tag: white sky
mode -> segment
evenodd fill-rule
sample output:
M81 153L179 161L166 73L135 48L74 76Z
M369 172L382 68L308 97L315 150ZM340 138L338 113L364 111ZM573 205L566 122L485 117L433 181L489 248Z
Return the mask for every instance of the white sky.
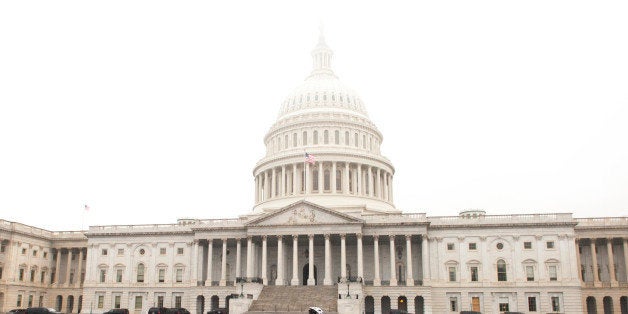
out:
M182 217L205 218L233 217L250 212L253 205L253 166L264 154L263 137L277 117L281 101L304 79L311 69L310 51L316 45L319 21L324 21L327 42L335 53L333 65L337 75L360 94L373 121L384 135L382 151L396 167L394 192L396 207L406 212L426 212L430 215L456 215L461 209L482 208L490 214L545 212L573 212L576 217L627 215L628 209L628 1L472 1L386 2L386 6L334 1L78 1L0 1L0 218L55 230L79 229L82 225L172 223ZM83 203L92 207L82 223Z

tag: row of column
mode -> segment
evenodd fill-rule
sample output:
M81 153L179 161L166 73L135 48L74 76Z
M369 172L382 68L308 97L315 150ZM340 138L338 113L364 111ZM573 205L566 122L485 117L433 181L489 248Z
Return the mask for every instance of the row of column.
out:
M352 164L345 162L340 163L335 162L318 162L314 164L304 163L295 163L263 171L255 177L256 190L255 199L256 203L277 197L300 195L304 193L309 194L317 193L321 194L327 191L333 194L358 195L363 196L376 197L386 201L393 202L392 180L392 174L386 170L368 165ZM325 180L329 180L329 189L325 188ZM337 187L337 179L342 183ZM318 183L314 191L314 182ZM305 176L305 187L303 182Z
M67 250L67 258L65 271L64 278L63 287L80 287L82 283L82 273L84 254L84 248L57 248L55 253L56 255L55 278L51 278L51 283L59 286L60 282L59 278L61 278L61 260L62 250ZM74 254L74 250L78 250L78 271L75 271L75 277L72 284L70 284L70 276L72 272L72 259Z
M599 265L598 264L597 250L598 246L597 244L598 240L605 240L608 260L608 265L610 281L611 284L616 285L618 281L615 269L614 253L612 246L614 238L590 238L586 239L575 239L579 248L577 251L577 261L579 266L583 268L581 253L581 247L585 245L588 240L590 246L592 267L593 279L594 284L601 282L600 276L598 272ZM628 280L628 238L620 238L623 247L624 261L624 266L627 282ZM582 281L586 281L583 276L584 271L580 268L579 276Z
M288 278L284 271L284 239L292 238L292 272L290 285L299 285L299 267L298 240L300 235L285 236L277 235L277 275L274 285L284 285ZM406 286L414 286L412 251L412 235L405 235L406 247ZM324 252L325 274L323 285L332 285L331 268L331 251L330 234L324 234ZM307 234L308 240L308 262L309 268L308 272L307 285L315 285L314 270L314 234ZM374 271L373 285L381 286L380 269L379 236L373 235ZM397 283L395 264L395 241L396 235L389 235L390 284L396 287ZM256 262L253 257L253 250L255 246L252 236L247 237L246 277L250 278L254 277L254 266ZM363 279L364 275L363 246L362 242L363 234L355 234L357 241L357 277ZM267 269L267 248L268 236L262 236L261 272L263 284L268 286ZM346 240L346 234L338 234L340 238L341 251L340 260L341 279L347 279L346 267L347 261L346 253L347 249ZM221 271L220 286L225 286L227 282L227 238L221 239L222 245ZM213 254L213 242L219 240L208 239L207 277L205 282L206 286L212 286ZM422 234L422 258L423 280L427 281L429 277L427 237ZM235 278L240 277L242 245L240 238L236 238L236 259ZM198 242L196 242L196 257L200 256ZM192 278L197 278L195 273Z

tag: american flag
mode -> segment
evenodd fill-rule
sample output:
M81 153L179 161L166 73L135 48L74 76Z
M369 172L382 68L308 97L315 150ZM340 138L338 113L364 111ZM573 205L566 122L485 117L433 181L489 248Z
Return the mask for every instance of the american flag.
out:
M305 162L312 164L315 164L315 156L311 154L305 153Z

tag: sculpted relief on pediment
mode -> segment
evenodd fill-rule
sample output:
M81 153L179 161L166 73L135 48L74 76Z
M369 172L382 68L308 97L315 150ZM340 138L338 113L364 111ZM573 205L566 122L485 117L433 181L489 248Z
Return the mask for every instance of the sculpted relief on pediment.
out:
M316 207L309 204L295 204L295 205L281 210L275 213L271 214L256 221L252 221L250 225L300 225L323 224L339 224L360 222L358 219L334 212L330 210Z

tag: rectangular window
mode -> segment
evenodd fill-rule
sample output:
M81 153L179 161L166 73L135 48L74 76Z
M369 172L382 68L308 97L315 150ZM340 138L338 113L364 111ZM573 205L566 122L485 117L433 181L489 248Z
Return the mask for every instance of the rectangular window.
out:
M469 243L469 250L476 250L477 248L477 244L475 243Z
M102 249L101 251L101 255L106 256L108 254L108 250L106 249Z
M454 243L447 243L447 250L452 251L450 250L454 250Z
M509 311L509 304L507 303L499 303L499 311L501 312L505 312Z
M528 297L528 310L532 312L536 312L537 310L537 308L536 297Z
M27 303L29 308L33 306L33 295L29 295L28 298L28 303Z
M22 305L22 295L18 295L17 298L16 306L19 307L23 306Z
M448 268L449 272L449 281L451 282L455 282L456 280L456 267L450 267Z
M99 295L98 298L98 302L97 307L99 308L103 308L104 306L104 297L103 295Z
M525 266L526 271L526 275L527 281L534 281L534 267L532 266Z
M39 300L38 307L43 307L43 301L44 297L43 296L39 296Z
M450 311L456 312L458 311L458 307L457 298L455 297L450 297L449 303L450 305Z
M181 308L181 301L182 297L180 296L175 296L175 308Z
M177 248L177 253L178 255L182 255L184 253L184 249L182 248Z
M524 242L524 249L532 249L532 242Z
M470 268L471 274L471 281L473 282L477 282L478 280L478 267L474 266Z
M45 277L45 271L43 271L41 272L40 281L42 283L44 283Z
M34 282L36 273L37 272L33 269L32 271L31 269L30 276L30 281L33 282Z
M546 248L549 249L554 249L554 241L547 241L546 244Z
M165 269L159 269L158 272L158 279L159 283L161 283L165 282Z
M176 270L176 282L179 283L183 281L183 269L179 268L177 269Z
M100 282L103 283L105 282L106 278L106 271L105 269L101 269L100 272Z
M117 250L118 253L116 254L120 255L124 255L124 249L121 248Z
M135 299L135 309L141 309L142 307L142 296L136 296Z
M560 310L560 298L557 296L553 296L552 295L551 300L552 311L557 312L561 311Z
M158 296L157 299L157 307L161 307L160 308L164 306L164 297L162 296Z
M43 258L46 259L47 259L48 253L47 252L43 252Z
M37 250L33 250L33 257L36 257L38 252Z
M22 252L21 250L22 255L25 255L27 250L25 249L27 248L22 248Z
M4 253L6 250L6 245L7 244L3 243L1 244L0 245L0 253Z
M123 270L121 269L117 269L116 272L116 281L117 283L121 283L122 282Z
M557 281L557 266L553 265L551 266L549 266L548 269L549 277L550 281Z
M74 273L72 272L71 271L69 279L69 282L71 285L74 281Z
M22 268L20 269L19 270L19 277L18 275L19 281L23 281L24 277L24 269Z
M0 267L0 279L2 279L3 273L3 269L4 268Z
M160 255L166 255L166 248L160 248Z
M114 295L114 307L115 309L119 309L121 306L121 297L120 295L116 295L115 297Z

